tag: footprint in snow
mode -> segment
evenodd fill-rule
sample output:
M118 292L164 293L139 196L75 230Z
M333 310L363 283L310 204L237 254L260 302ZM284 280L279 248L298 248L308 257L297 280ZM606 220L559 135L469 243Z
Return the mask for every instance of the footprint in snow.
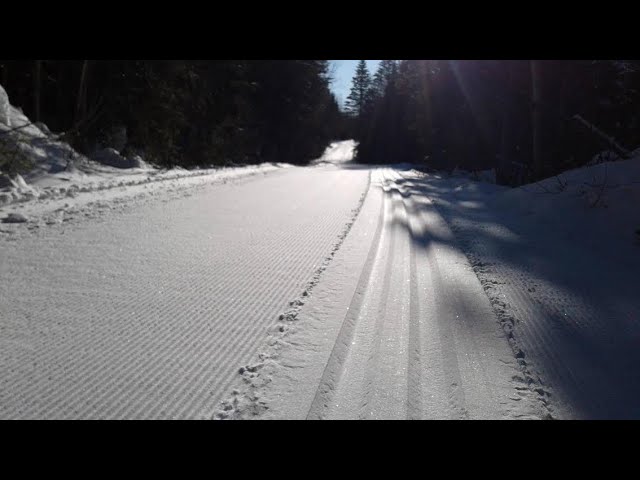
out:
M17 213L10 213L4 218L2 220L3 223L24 223L28 221L27 217L21 214Z

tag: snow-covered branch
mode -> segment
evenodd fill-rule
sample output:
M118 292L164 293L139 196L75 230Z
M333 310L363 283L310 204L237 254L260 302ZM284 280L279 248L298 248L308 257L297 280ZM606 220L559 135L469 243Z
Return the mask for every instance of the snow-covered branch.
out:
M619 144L614 137L608 135L601 130L593 124L584 119L581 115L577 114L571 117L576 120L596 134L614 148L625 157L627 157L630 155L630 151L624 147Z

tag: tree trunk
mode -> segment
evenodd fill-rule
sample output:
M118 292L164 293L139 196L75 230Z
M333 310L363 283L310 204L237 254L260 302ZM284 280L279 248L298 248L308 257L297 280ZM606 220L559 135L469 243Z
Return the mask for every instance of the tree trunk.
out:
M76 109L76 114L75 118L76 122L80 121L86 110L86 86L87 80L88 60L84 60L83 62L80 81L77 98Z
M530 60L531 74L532 100L531 108L532 114L532 124L533 170L535 178L538 179L542 173L541 138L542 127L541 104L540 62L535 60Z
M40 121L41 94L41 74L42 60L35 60L34 69L34 87L34 95L33 99L34 103L33 107L34 109L34 117L36 123Z
M73 110L69 108L69 102L64 101L69 99L65 95L65 90L62 85L67 85L67 79L66 62L58 62L56 79L57 85L56 92L56 115L50 119L51 124L50 127L53 131L64 131L73 123Z
M506 68L506 80L507 88L505 92L506 96L506 101L504 102L503 115L501 129L500 155L496 171L496 182L499 184L509 183L511 180L508 174L511 157L512 135L511 121L514 98L511 93L513 89L512 81L513 79L513 70L514 66L511 61L506 61L505 70Z
M3 65L2 85L6 91L9 87L8 83L9 81L9 66L7 61Z

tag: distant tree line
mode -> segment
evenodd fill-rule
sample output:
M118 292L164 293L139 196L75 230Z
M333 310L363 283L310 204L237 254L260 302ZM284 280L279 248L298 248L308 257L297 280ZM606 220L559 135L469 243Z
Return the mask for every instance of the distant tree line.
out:
M490 61L482 60L455 61L433 60L383 60L372 78L363 59L357 67L346 109L355 123L354 134L358 141L357 160L367 163L413 162L438 169L461 168L471 170L496 168L498 183L516 185L546 177L589 162L596 153L608 149L620 157L628 155L628 149L640 143L640 61L613 61L557 60L549 61L503 60Z
M328 60L0 60L0 82L8 94L12 104L20 107L33 122L44 122L52 132L64 132L64 138L82 153L89 153L99 145L107 146L114 131L126 132L126 150L144 152L145 160L166 166L188 166L232 163L283 162L301 164L319 156L330 140L348 135L347 124L329 87L330 77Z

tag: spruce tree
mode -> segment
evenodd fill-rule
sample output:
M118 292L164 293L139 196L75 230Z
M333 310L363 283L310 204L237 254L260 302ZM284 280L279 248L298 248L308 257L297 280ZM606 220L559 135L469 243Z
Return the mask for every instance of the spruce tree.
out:
M352 82L351 92L347 98L346 107L347 113L353 116L361 117L370 98L371 79L365 60L360 60L357 66Z
M381 61L375 74L372 81L371 87L373 95L376 99L380 99L384 95L386 87L390 79L396 70L396 64L395 60L381 60Z

